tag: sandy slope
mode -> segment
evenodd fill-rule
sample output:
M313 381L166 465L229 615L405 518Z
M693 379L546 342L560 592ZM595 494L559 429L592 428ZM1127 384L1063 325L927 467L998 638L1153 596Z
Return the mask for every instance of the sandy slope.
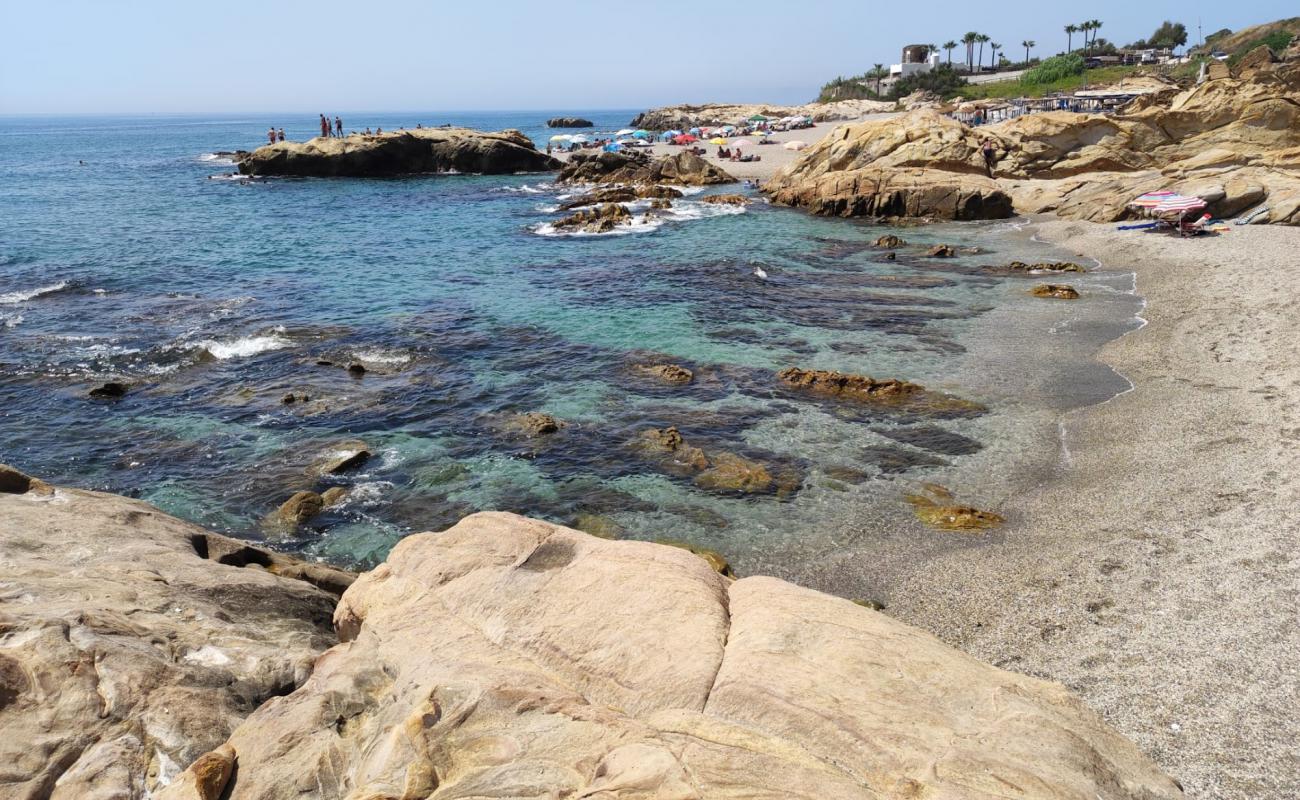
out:
M1100 406L1075 412L1064 420L1061 472L1010 510L1018 521L1002 544L943 558L892 594L890 612L998 665L1063 681L1133 739L1199 798L1300 797L1300 373L1296 352L1300 321L1292 277L1300 247L1300 230L1259 225L1200 240L1115 231L1108 225L1050 220L1040 227L1039 237L1102 260L1109 267L1136 270L1138 290L1148 301L1147 326L1106 346L1100 356L1134 382L1136 388Z

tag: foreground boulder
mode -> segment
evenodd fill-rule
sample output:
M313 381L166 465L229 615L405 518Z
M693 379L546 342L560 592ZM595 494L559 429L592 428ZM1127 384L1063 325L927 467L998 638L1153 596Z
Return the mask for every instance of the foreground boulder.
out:
M598 184L614 184L640 186L667 184L703 186L735 182L735 178L720 168L689 152L684 151L673 155L653 158L637 151L618 151L620 152L574 153L557 177L557 183Z
M307 679L317 654L335 641L329 620L337 598L352 579L350 574L297 560L221 536L167 516L147 504L110 495L52 487L29 480L6 480L0 499L0 743L0 796L19 798L139 798L156 791L203 754L218 747L241 720L268 698L292 691ZM22 474L0 466L0 475Z
M353 177L376 177L423 173L505 174L550 171L562 166L558 160L537 150L532 141L518 130L491 133L462 128L431 128L389 132L378 135L355 134L342 138L314 138L306 142L283 142L264 146L241 157L237 164L241 174L265 176Z
M643 542L608 541L554 525L499 512L470 516L445 533L413 535L399 542L383 565L358 579L339 604L334 619L341 643L322 655L305 687L262 705L204 765L218 778L232 751L238 765L221 789L230 800L274 798L578 797L599 798L1127 798L1149 800L1182 797L1177 785L1061 686L988 667L916 629L851 602L760 576L730 582L693 553ZM160 798L195 797L189 774Z

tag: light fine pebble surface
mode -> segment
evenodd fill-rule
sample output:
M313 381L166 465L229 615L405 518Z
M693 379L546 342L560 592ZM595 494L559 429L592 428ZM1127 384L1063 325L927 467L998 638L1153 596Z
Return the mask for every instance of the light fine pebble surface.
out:
M1295 356L1300 318L1293 278L1300 246L1300 229L1269 226L1233 227L1222 235L1191 238L1114 230L1112 226L1052 220L1038 225L1037 237L1101 260L1107 268L1134 270L1148 325L1107 345L1098 356L1133 382L1134 388L1101 405L1070 413L1062 422L1061 465L1038 489L1011 505L1012 529L988 548L943 556L894 594L888 612L999 666L1061 681L1077 692L1199 798L1275 798L1300 796L1300 677L1300 571L1297 512L1300 463L1300 367Z

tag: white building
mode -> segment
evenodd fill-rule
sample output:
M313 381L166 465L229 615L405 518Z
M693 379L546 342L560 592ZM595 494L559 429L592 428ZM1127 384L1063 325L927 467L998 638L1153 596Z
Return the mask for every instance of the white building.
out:
M938 51L932 53L927 45L909 45L902 49L902 63L890 65L890 78L895 80L921 73L927 73L938 67L941 61Z

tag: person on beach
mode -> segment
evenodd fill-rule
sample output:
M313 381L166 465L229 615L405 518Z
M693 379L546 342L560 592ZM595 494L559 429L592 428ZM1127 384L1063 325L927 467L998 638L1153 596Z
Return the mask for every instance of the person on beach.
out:
M383 131L382 127L377 127L375 133L375 135L382 135Z
M368 125L364 132L365 137L366 136L371 136L372 132Z
M268 130L268 138L269 144L275 144L277 135L274 126Z
M991 138L987 137L981 143L980 147L984 160L988 177L993 178L993 170L997 163L998 159L996 151L996 146Z
M334 119L334 125L337 137L342 139L343 135L343 124L340 117L336 115Z
M283 128L280 128L277 133L277 138L279 142L285 142L286 138L285 132Z
M330 134L330 126L328 121L324 114L320 114L319 124L320 124L321 137L328 138Z

